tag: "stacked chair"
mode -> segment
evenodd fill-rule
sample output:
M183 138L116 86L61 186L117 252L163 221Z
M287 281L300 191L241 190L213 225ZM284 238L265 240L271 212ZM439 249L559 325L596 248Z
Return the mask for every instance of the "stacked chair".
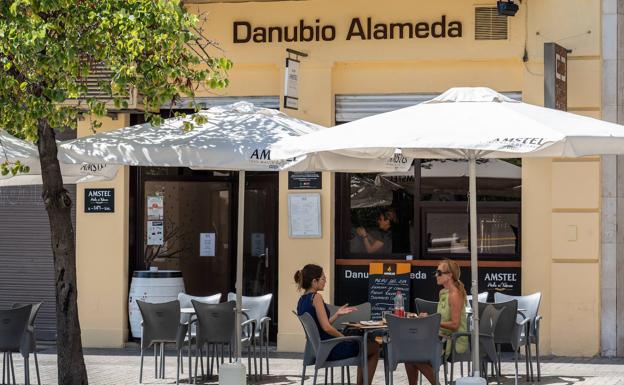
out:
M253 337L253 345L254 353L257 346L260 352L260 375L263 375L263 360L266 364L266 374L269 374L269 356L268 352L270 327L271 319L268 314L272 299L273 294L268 294L261 296L243 296L241 307L246 309L247 318L255 321L255 331ZM227 298L228 301L236 301L236 294L229 292Z
M187 335L188 357L188 362L189 366L188 370L189 374L189 382L191 382L192 375L191 364L191 346L196 336L196 324L197 318L188 314L180 314L180 323L188 325ZM218 304L221 299L221 293L208 296L194 296L181 292L178 295L178 300L180 303L180 308L193 308L191 301L194 300L205 303L212 304ZM181 365L181 373L183 373L184 364L182 360Z
M479 348L481 364L481 372L487 375L485 364L488 362L492 363L496 371L497 383L500 384L499 360L500 358L497 352L495 342L495 332L501 315L505 310L496 308L490 304L480 303L479 306L480 311L479 332ZM457 353L456 348L457 338L467 337L471 343L472 336L472 332L456 332L451 335L451 354L449 358L451 364L450 373L450 383L453 383L453 368L455 362L471 361L472 357L470 349L463 353Z
M517 322L522 322L525 318L529 320L528 333L522 332L519 343L525 346L526 350L526 360L529 366L531 381L534 381L531 344L535 344L535 353L537 368L537 381L541 381L541 374L539 348L540 323L542 318L539 314L539 307L541 300L541 293L538 292L533 294L524 296L513 296L500 293L495 293L495 302L504 302L512 300L518 300L518 309L523 309L518 312Z
M227 347L229 354L229 362L232 362L232 354L236 345L235 340L236 315L235 313L236 303L232 301L216 304L207 304L192 299L192 304L195 309L197 320L197 325L196 344L201 365L202 378L204 376L203 355L203 350L206 346L207 356L207 372L212 376L215 360L217 369L219 369L219 364L225 362L225 348ZM254 347L253 338L255 334L255 319L249 319L241 323L240 327L242 328L241 339L242 347L247 348L248 358L248 374L251 379L251 359L253 356L254 364L254 375L257 380L257 365L255 353L255 349L252 355L252 348ZM197 374L198 357L196 355L195 368L195 373Z

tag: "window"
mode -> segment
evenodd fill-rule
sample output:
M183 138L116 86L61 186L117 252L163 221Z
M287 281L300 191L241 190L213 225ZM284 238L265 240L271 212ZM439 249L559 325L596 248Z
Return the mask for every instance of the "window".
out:
M467 162L462 160L417 160L407 173L337 174L337 258L386 259L404 259L409 253L416 259L437 259L449 257L468 258L470 253L469 232ZM519 160L481 160L477 166L478 219L478 250L481 258L498 259L520 259L521 164Z

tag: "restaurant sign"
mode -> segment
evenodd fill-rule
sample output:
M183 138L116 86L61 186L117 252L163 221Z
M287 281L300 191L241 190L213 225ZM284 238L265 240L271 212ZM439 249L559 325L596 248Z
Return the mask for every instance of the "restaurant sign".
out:
M87 188L85 191L85 196L84 213L114 213L114 188L107 188L91 189Z
M296 23L289 25L277 25L263 26L253 25L250 21L233 21L233 43L237 44L246 43L268 43L330 41L341 39L348 41L413 39L442 38L461 38L463 34L462 22L448 18L442 14L436 21L423 21L406 20L391 22L381 22L370 17L363 18L357 17L351 19L345 29L345 33L339 36L337 25L323 23L319 17L312 22L301 19Z
M340 305L347 303L355 305L369 300L367 296L369 283L369 266L363 265L336 265L336 289L335 304ZM498 292L510 295L521 295L521 267L480 267L479 272L479 292L489 291L491 302L493 299L493 293ZM411 266L409 277L411 295L406 303L406 309L413 310L414 297L434 301L438 301L441 287L437 285L435 274L436 266ZM470 267L461 267L461 280L464 284L467 291L470 292Z
M322 189L322 172L292 172L288 171L288 190L301 189Z

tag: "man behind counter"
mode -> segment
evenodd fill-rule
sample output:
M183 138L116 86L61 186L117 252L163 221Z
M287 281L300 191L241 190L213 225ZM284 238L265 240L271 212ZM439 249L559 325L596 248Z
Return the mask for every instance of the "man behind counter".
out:
M388 254L392 253L392 230L391 230L393 221L396 220L396 213L390 209L379 214L377 221L378 229L372 229L369 231L362 227L361 226L356 228L356 234L361 242L363 248L367 253L371 254L375 253L380 254Z

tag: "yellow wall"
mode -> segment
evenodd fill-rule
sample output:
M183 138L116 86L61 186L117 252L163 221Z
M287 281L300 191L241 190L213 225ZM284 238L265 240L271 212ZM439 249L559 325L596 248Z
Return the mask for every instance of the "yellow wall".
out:
M524 100L536 104L543 104L543 43L555 41L573 50L569 57L569 77L568 100L569 111L595 117L599 117L601 104L600 1L562 0L523 1L518 14L510 20L510 36L508 41L475 42L473 38L474 20L472 7L477 4L493 5L493 1L456 2L451 0L435 1L398 0L387 2L346 0L342 1L314 0L305 2L282 2L263 4L227 4L200 6L200 11L208 11L207 33L218 41L235 64L232 74L232 87L222 93L232 95L273 95L282 90L281 74L286 47L308 52L310 57L302 59L300 110L293 115L322 124L330 125L334 121L333 98L336 94L441 92L452 86L488 86L501 91L522 91ZM538 160L525 160L523 167L523 289L525 293L542 291L542 353L592 355L598 352L600 303L599 298L599 162ZM372 16L379 21L436 21L441 14L463 22L464 37L460 39L438 39L346 42L343 38L351 18ZM295 25L301 17L310 23L317 17L324 23L336 25L338 38L332 42L245 44L232 44L232 21L248 21L255 25ZM307 258L301 250L308 250L306 241L286 239L282 224L280 235L280 350L292 346L283 342L285 336L295 332L302 339L300 327L292 317L284 319L285 309L293 309L296 296L292 294L291 275ZM316 262L331 264L331 243L329 239L320 243ZM285 221L284 180L281 184L280 221ZM582 329L579 339L569 339L561 332ZM526 47L528 62L521 61ZM571 231L576 234L576 240L569 240ZM276 88L275 78L280 78L280 86Z
M452 86L488 86L500 91L521 91L526 102L543 105L543 43L555 41L570 49L568 103L569 111L595 117L600 116L601 97L600 0L525 0L520 5L520 12L509 20L509 39L505 41L474 41L474 5L494 5L494 0L459 1L455 0L391 0L384 2L368 0L312 0L301 2L190 4L188 9L205 16L204 31L236 65L230 73L231 87L215 92L202 91L205 96L282 95L284 58L288 47L310 54L302 60L300 70L300 109L288 114L324 125L334 124L334 98L336 94L381 93L423 93L440 92ZM525 293L542 291L542 353L589 355L598 353L600 305L599 295L600 237L599 159L574 161L545 159L523 161L522 249L523 289ZM115 345L126 335L127 273L127 203L127 177L123 174L115 182L118 211L114 214L83 214L79 205L78 240L81 319L88 344ZM280 177L279 232L279 325L278 346L279 350L296 350L302 347L303 335L300 324L290 312L296 305L297 295L292 279L293 272L308 262L321 264L333 274L333 176L324 172L322 196L323 237L319 239L289 239L287 223L287 178L284 172ZM463 23L463 38L389 40L379 41L344 40L351 19L371 17L377 22L436 21L444 14ZM318 17L322 23L336 25L337 39L330 42L256 43L232 44L232 21L250 21L254 26L295 25L303 18L310 25ZM105 124L108 129L122 125L122 120ZM333 291L330 284L325 297L331 301ZM579 331L572 339L566 333L571 330ZM117 227L119 232L103 231ZM526 49L528 62L522 61Z
M278 283L279 291L278 316L279 323L277 347L279 351L303 351L305 340L301 325L292 312L296 307L299 296L293 277L295 272L300 269L306 264L313 263L322 266L328 277L332 277L334 272L333 255L333 241L334 233L333 226L334 222L332 192L334 188L333 175L327 172L323 172L323 190L306 190L306 192L321 192L321 206L322 238L314 239L289 239L287 202L288 198L288 173L283 171L280 175L279 188L279 279ZM328 279L325 291L321 293L327 302L331 302L333 295L332 279ZM296 190L291 192L301 192Z
M82 339L84 347L123 347L128 337L128 271L129 267L128 254L128 220L129 216L128 203L129 196L128 181L128 168L123 166L114 180L107 182L77 184L76 226L78 298L79 314L82 332ZM115 213L84 213L84 194L85 188L115 188ZM129 114L119 114L117 120L102 118L103 131L129 126ZM91 135L88 119L79 122L78 136Z

